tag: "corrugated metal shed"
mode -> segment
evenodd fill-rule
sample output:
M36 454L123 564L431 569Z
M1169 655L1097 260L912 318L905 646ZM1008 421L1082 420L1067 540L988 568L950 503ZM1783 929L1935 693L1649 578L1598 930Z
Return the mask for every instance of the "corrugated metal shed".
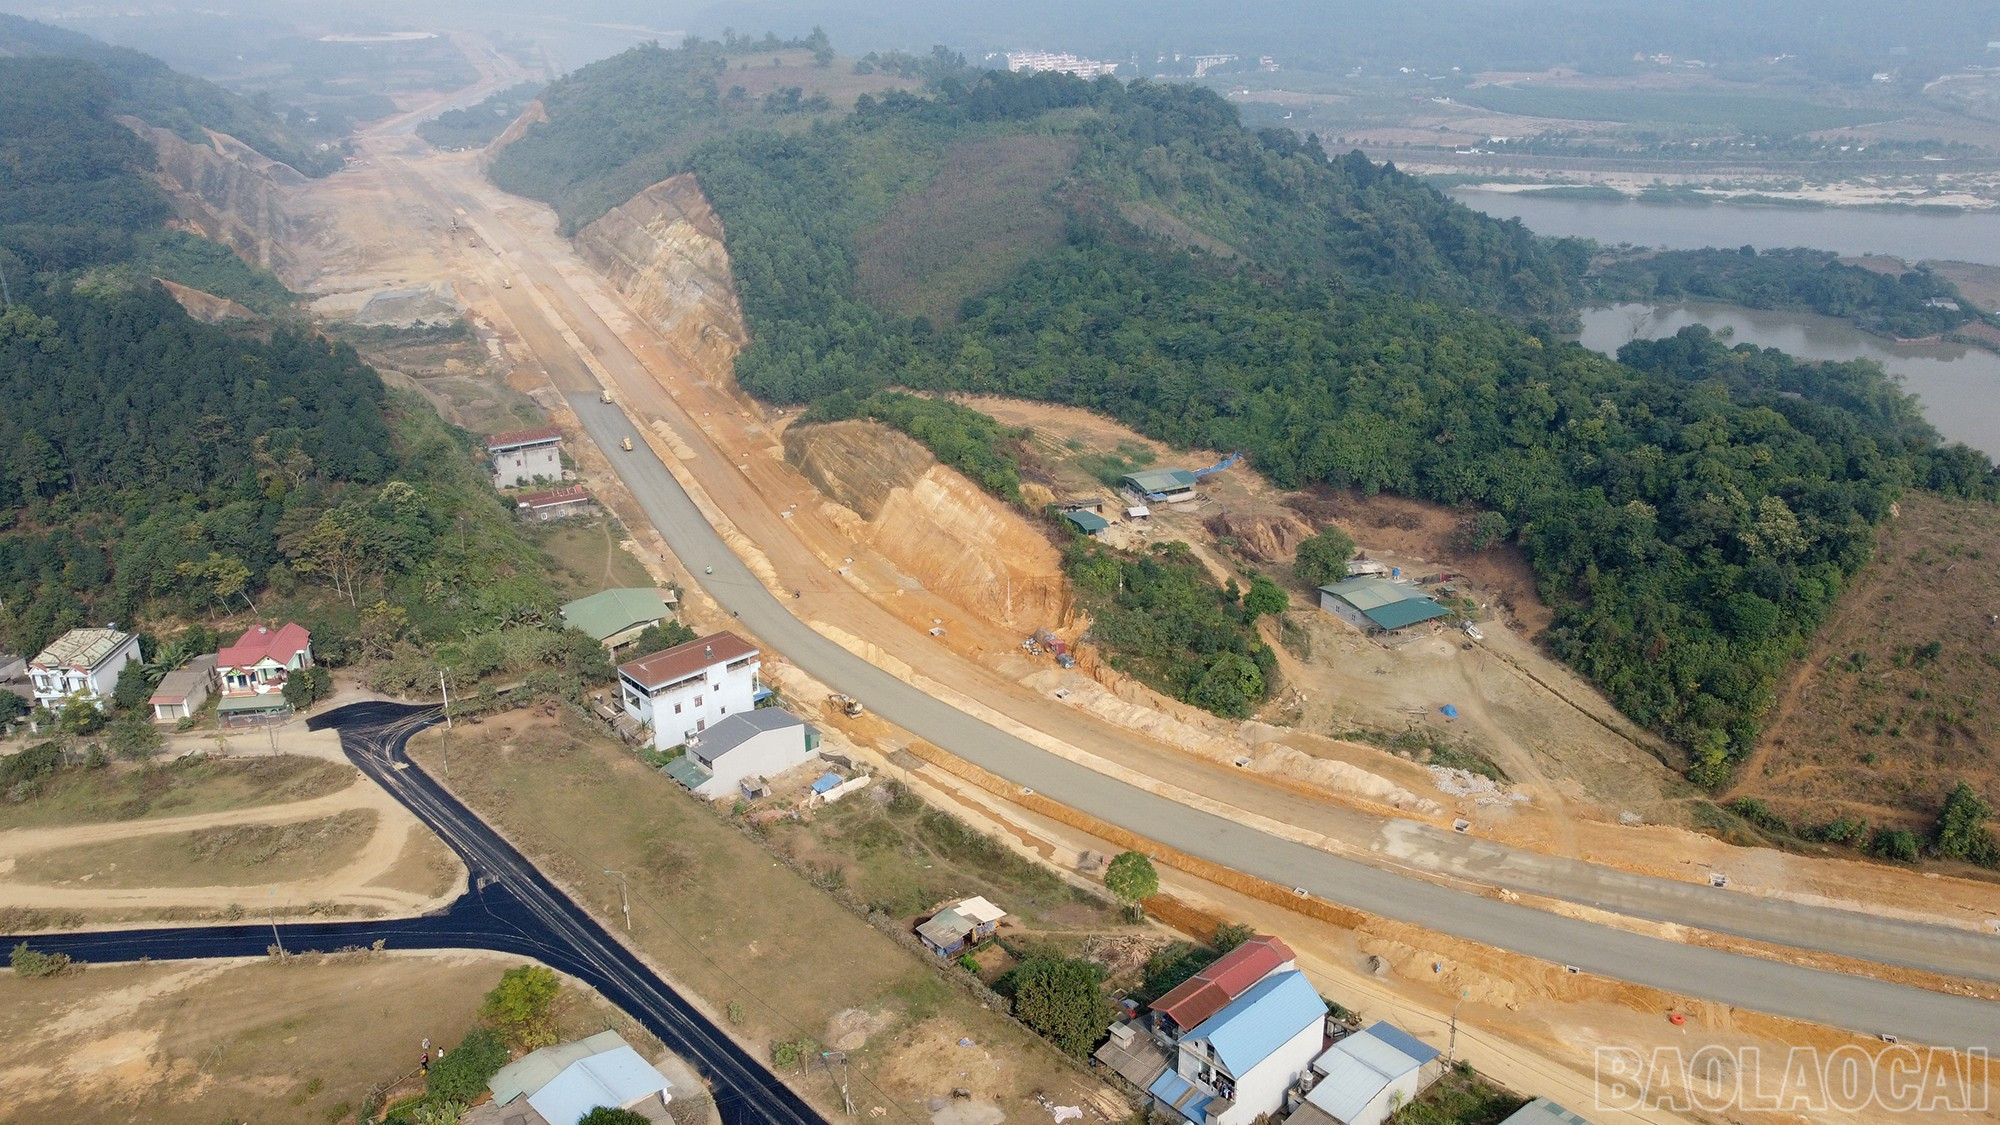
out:
M1339 1041L1312 1063L1313 1069L1324 1075L1307 1095L1307 1100L1341 1121L1352 1121L1390 1085L1438 1056L1436 1051L1383 1021Z
M1544 1097L1538 1097L1502 1121L1499 1125L1592 1125L1587 1119Z
M671 1088L671 1084L628 1045L621 1044L613 1049L576 1060L536 1091L527 1094L528 1103L552 1125L574 1125L597 1107L625 1108Z
M1096 513L1088 511L1070 511L1062 514L1064 519L1085 534L1096 534L1107 529L1110 525L1106 519Z
M1413 587L1377 577L1364 576L1347 579L1318 589L1347 603L1379 628L1390 630L1449 615L1450 611Z

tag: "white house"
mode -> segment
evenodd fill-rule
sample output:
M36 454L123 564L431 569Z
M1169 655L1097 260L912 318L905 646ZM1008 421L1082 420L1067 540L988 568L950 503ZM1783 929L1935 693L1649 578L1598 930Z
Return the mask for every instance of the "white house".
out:
M216 654L216 675L220 688L217 719L226 726L282 719L293 710L282 691L291 673L313 666L310 633L300 625L289 622L276 630L260 625L247 630L236 642Z
M626 713L652 730L654 746L664 749L685 743L725 717L753 711L758 693L759 650L741 638L725 630L619 665L621 703Z
M706 732L687 739L685 754L668 763L663 772L696 795L711 800L750 794L766 780L818 758L820 739L818 730L782 709L775 707L732 714L709 727Z
M1169 1112L1195 1125L1246 1125L1261 1116L1275 1115L1285 1106L1286 1092L1298 1082L1325 1045L1326 1004L1303 974L1296 969L1270 974L1179 1039L1174 1062L1147 1088L1156 1109Z
M1381 1125L1440 1075L1439 1052L1386 1022L1377 1022L1368 1028L1342 1038L1312 1063L1311 1069L1317 1077L1305 1100L1309 1106L1317 1108L1339 1125Z
M560 452L562 432L554 426L509 432L492 435L485 440L485 447L493 462L495 488L515 487L541 480L555 482L563 479Z
M109 628L81 628L68 631L34 658L28 666L35 704L60 712L66 700L77 698L104 710L106 701L114 694L122 670L129 664L142 661L138 637Z

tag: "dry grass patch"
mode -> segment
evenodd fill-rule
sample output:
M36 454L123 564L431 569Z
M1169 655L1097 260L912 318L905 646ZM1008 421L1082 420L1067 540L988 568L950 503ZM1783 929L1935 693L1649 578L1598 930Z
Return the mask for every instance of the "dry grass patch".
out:
M217 1121L352 1122L370 1088L412 1071L423 1037L450 1047L472 1026L481 998L518 959L479 953L363 954L273 962L200 962L94 966L81 975L31 981L0 973L0 1102L17 1121L144 1121L155 1125L212 1125ZM565 1037L615 1027L643 1053L657 1045L599 997L568 986L559 1018Z
M379 817L374 809L353 809L331 816L285 824L227 825L176 833L157 834L27 854L17 860L11 876L18 881L54 885L85 883L108 888L147 887L185 887L282 883L324 875L346 866L377 829Z
M633 942L735 1036L765 1057L776 1042L819 1041L841 1012L856 1008L882 1021L865 1046L850 1053L852 1094L862 1115L879 1105L888 1121L929 1117L929 1102L964 1082L913 1072L895 1062L895 1030L938 1019L1005 1061L998 1098L1010 1113L1034 1111L1037 1091L1062 1104L1081 1104L1106 1088L1010 1020L984 1009L929 965L795 874L740 827L700 804L620 747L542 717L514 714L456 734L450 788L612 928L621 927L619 870L630 893ZM826 1074L792 1075L794 1087L829 1116L839 1111L839 1093ZM425 734L412 743L412 757L439 777L438 734Z
M440 896L460 887L466 876L465 868L455 852L428 830L418 829L408 833L404 847L395 864L368 885L430 896Z
M43 780L20 800L0 800L0 830L96 823L199 814L302 801L339 791L356 781L357 771L345 763L300 756L279 756L207 760L152 766L112 766L101 769L69 768Z
M2000 508L1912 492L1899 501L1899 516L1883 524L1876 559L1855 579L1784 695L1763 745L1741 771L1732 797L1755 797L1795 824L1818 825L1843 817L1927 830L1952 786L1963 778L1992 803L2000 806L2000 707L1991 690L2000 669L2000 629L1988 616L2000 612L1991 577L2000 558Z

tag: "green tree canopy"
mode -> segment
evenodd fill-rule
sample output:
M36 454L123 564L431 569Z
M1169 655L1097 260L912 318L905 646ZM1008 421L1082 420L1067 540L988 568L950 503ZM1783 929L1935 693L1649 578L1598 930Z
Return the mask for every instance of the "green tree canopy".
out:
M509 1041L525 1050L532 1050L551 1045L556 1041L553 1017L553 1008L562 986L553 970L541 965L521 965L506 971L495 988L486 995L480 1011L481 1018L501 1031Z
M1154 865L1146 855L1137 851L1126 851L1115 857L1107 867L1104 878L1107 889L1123 901L1136 902L1154 896L1159 891L1159 880Z
M1254 575L1251 580L1249 590L1243 594L1242 603L1245 613L1252 617L1283 614L1289 607L1289 596L1282 587L1263 575Z
M482 1026L470 1029L457 1047L451 1049L429 1069L426 1079L427 1098L433 1103L454 1102L469 1104L479 1097L494 1074L511 1059L511 1054L505 1041L496 1030Z
M1102 989L1102 970L1091 961L1053 956L1030 956L1003 978L1004 989L1012 995L1015 1015L1071 1057L1084 1060L1103 1036L1113 1013L1113 1005Z
M1300 543L1295 557L1294 572L1297 578L1307 586L1315 588L1336 582L1347 576L1347 564L1356 552L1356 545L1352 538L1336 526L1329 525L1313 536Z
M578 1125L650 1125L650 1119L641 1114L621 1108L605 1106L598 1106L578 1120Z
M1931 850L1938 856L1988 867L2000 866L2000 850L1988 825L1994 810L1967 782L1960 781L1949 793L1935 827Z

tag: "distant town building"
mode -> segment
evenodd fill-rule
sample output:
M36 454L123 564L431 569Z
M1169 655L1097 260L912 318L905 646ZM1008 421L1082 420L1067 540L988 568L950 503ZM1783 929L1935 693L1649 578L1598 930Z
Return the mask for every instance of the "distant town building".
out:
M1013 72L1053 71L1072 74L1082 78L1092 78L1102 75L1114 74L1118 68L1118 63L1084 58L1067 53L1032 51L1006 52L1005 59L1009 70Z
M621 705L627 714L652 730L654 746L664 749L683 744L726 717L752 711L762 688L756 677L760 668L759 650L731 632L722 631L628 662L619 667Z
M496 434L486 438L485 447L492 461L495 487L503 489L530 484L540 481L556 482L563 479L560 454L562 432L554 426Z
M65 633L28 663L34 703L59 712L69 699L87 703L101 710L106 709L105 701L113 695L123 669L130 663L143 662L137 637L111 628L79 628Z

